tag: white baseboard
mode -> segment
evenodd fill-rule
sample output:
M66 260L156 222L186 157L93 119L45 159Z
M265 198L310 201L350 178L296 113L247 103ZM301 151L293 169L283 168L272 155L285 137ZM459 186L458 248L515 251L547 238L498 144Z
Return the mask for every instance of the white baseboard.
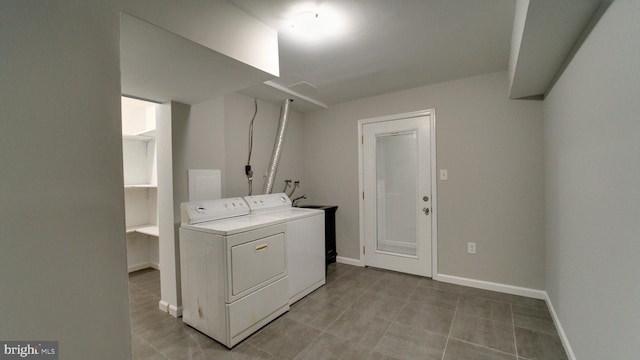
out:
M363 265L360 260L361 259L355 259L338 256L337 255L336 260L339 263L356 266L362 267Z
M177 306L169 303L163 300L162 300L160 301L159 302L159 309L170 314L171 315L177 318L182 316L182 306Z
M460 285L482 289L523 296L539 299L547 299L546 291L527 288L504 284L485 281L466 278L455 276L440 274L435 274L433 279L438 281Z
M545 292L545 299L547 303L553 319L555 325L561 340L567 356L569 360L576 360L576 357L571 346L564 330L561 324L552 302L547 292Z
M159 309L163 311L164 312L169 312L169 308L170 304L167 302L163 300L160 300L159 303Z
M177 318L182 316L183 309L182 306L169 305L169 314Z

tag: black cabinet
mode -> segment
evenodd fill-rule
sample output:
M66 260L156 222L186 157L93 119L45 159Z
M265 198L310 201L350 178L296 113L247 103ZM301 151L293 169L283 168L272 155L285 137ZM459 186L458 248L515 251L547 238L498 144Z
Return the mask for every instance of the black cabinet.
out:
M301 208L308 208L324 210L325 214L325 239L326 261L326 265L336 262L336 258L337 254L336 249L336 229L335 216L338 206L312 205L302 205Z

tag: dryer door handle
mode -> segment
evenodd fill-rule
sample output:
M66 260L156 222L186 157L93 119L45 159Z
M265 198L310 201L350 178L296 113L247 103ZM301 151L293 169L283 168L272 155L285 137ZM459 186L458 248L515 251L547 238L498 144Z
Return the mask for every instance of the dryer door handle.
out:
M256 252L264 250L268 248L268 244L264 243L266 244L257 245L255 248L255 250Z

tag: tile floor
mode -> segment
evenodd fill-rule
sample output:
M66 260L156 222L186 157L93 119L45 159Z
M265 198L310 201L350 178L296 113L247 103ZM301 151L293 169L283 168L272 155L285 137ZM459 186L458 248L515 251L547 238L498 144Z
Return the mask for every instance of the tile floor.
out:
M545 301L443 283L426 278L369 268L363 268L340 264L331 264L328 271L327 284L292 306L290 311L263 328L230 350L158 309L160 289L158 270L144 270L130 274L130 301L133 356L134 360L151 359L220 359L225 360L248 359L439 359L505 359L567 359Z

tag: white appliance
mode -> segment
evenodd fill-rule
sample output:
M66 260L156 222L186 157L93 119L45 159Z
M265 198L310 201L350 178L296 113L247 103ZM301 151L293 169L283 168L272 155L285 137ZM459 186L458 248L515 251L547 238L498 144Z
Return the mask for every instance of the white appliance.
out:
M282 222L286 225L286 240L287 263L289 282L289 293L290 305L299 300L326 283L325 272L326 261L325 242L325 216L322 210L292 207L291 200L283 193L249 196L244 198L251 209L252 216L265 216L272 217L273 221Z
M250 216L248 207L242 197L186 203L182 203L182 224L180 230L180 254L182 283L183 321L230 348L289 309L288 284L285 242L285 225L257 216Z
M180 253L182 284L183 314L184 322L230 348L289 309L289 305L303 297L325 283L324 226L324 212L319 210L292 208L290 199L284 194L271 194L248 197L182 203L182 224L180 230Z

